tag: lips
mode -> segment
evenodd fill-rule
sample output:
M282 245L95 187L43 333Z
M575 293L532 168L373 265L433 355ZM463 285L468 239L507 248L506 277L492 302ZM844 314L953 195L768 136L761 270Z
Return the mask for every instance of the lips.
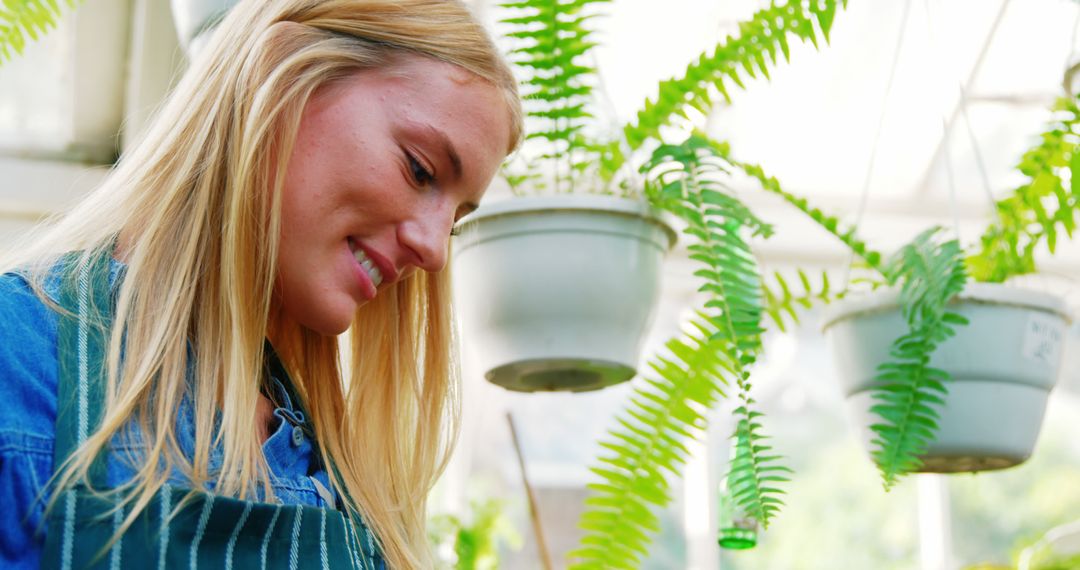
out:
M375 265L373 261L367 256L363 249L356 249L353 253L356 260L367 273L374 286L378 287L381 283L383 279L381 272Z
M349 247L355 259L374 287L378 287L382 284L391 284L397 280L398 273L395 267L383 256L373 249L351 238L348 238Z

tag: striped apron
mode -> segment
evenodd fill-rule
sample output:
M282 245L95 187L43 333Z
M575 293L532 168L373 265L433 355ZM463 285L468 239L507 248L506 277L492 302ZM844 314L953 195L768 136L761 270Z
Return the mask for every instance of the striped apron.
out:
M368 529L356 514L350 518L337 510L297 505L279 505L233 499L200 491L184 502L191 490L164 485L119 540L109 546L126 513L117 504L80 486L65 489L46 517L47 531L41 568L52 569L221 569L342 569L385 570L385 563ZM74 279L65 274L58 302L75 315L61 314L58 331L60 366L54 466L59 467L99 425L103 408L104 380L103 362L112 312L107 254L98 257ZM94 459L89 478L94 489L105 489L106 453ZM65 266L73 267L73 256Z

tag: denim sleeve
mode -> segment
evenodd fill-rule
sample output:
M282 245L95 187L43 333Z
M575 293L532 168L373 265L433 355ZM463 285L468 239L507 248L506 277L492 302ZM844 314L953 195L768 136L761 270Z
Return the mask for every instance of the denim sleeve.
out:
M21 275L0 274L0 569L37 569L44 542L43 514L47 496L42 492L52 474L59 368L57 357L58 316L35 295ZM274 434L263 446L274 477L273 484L276 497L284 504L324 505L310 472L314 455L312 443L295 428L305 420L294 413L287 422L280 414L293 411L291 404L276 412L282 420ZM111 485L129 480L134 472L115 457L110 461L108 478ZM193 421L189 412L178 416L178 432L187 448L192 448ZM330 482L322 470L313 474L325 488ZM46 285L50 295L57 284L54 279ZM116 277L119 264L114 264L112 278Z
M57 402L58 366L56 357L57 335L57 316L31 290L22 277L11 273L0 275L0 568L37 568L44 539L44 528L40 528L44 507L42 491L52 472L52 459Z

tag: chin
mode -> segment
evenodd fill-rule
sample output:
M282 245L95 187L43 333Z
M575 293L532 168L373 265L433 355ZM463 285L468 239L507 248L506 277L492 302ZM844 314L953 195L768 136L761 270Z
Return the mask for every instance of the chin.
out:
M281 314L286 322L303 328L322 336L337 336L347 331L355 318L358 308L366 304L366 300L359 299L345 292L327 291L323 289L320 294L312 293L305 295L284 296L281 300Z
M301 323L302 326L315 333L325 337L338 336L348 330L349 322L342 326L337 325L336 323L332 325L322 325L324 324L310 325L305 323Z
M337 336L345 332L351 325L356 308L361 305L355 305L351 311L346 310L336 311L328 311L322 314L314 314L310 312L301 315L297 315L294 319L297 324L309 330L322 336Z
M325 337L334 337L338 336L342 334L349 329L347 324L344 326L338 326L326 328L318 329L312 329L317 333Z

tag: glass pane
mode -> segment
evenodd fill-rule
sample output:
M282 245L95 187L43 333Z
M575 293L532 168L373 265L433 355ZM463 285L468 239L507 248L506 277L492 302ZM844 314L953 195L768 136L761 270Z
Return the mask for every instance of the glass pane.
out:
M72 121L72 63L70 55L73 38L71 19L62 19L57 28L38 40L30 42L21 56L17 56L0 66L0 148L15 149L59 150L68 147L72 134L70 128Z

